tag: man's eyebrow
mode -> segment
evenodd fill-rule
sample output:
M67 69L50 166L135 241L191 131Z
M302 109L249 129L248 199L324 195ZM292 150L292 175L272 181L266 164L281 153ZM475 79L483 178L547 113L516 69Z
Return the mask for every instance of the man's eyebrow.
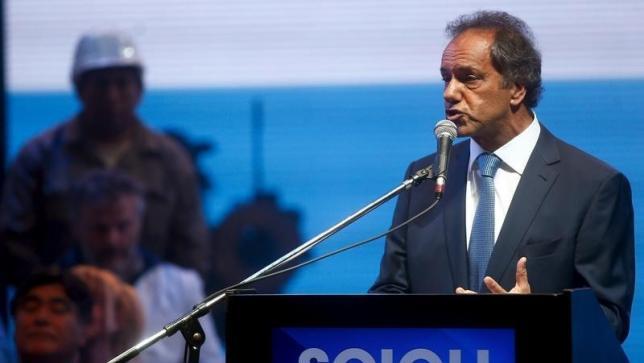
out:
M473 66L467 65L463 65L461 66L457 66L454 68L455 72L481 73L481 71L477 68Z
M61 296L58 296L51 298L50 301L57 302L70 302L71 300L69 298Z
M481 70L480 70L474 66L468 65L455 65L451 70L447 68L443 67L440 68L440 72L441 74L454 72L455 73L468 72L481 73Z
M29 292L23 296L22 299L41 299L41 297L37 294L30 292Z
M36 300L37 301L69 301L70 299L65 296L42 297L41 296L33 295L27 295L20 299L26 301L28 301Z

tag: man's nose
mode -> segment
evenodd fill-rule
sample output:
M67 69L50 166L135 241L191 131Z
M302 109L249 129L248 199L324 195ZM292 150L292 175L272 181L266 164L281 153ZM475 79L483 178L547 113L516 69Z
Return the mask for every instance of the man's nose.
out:
M121 91L116 83L112 82L109 82L107 86L105 93L106 94L108 99L111 100L116 100L120 97Z
M104 91L105 96L107 100L112 101L116 101L120 98L121 94L121 89L117 82L108 82L105 84Z
M105 240L108 245L112 247L118 247L120 243L121 237L121 233L118 228L110 228L106 233Z
M33 319L36 324L41 325L45 325L49 324L51 312L47 306L43 305L42 305L33 312Z
M462 96L460 87L461 87L460 82L453 77L450 81L446 82L444 88L443 97L446 103L451 105L460 102Z

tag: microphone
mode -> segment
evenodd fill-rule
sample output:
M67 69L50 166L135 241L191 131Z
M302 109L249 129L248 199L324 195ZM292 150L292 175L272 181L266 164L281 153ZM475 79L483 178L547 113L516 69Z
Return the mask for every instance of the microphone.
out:
M440 198L444 191L447 179L447 172L450 154L453 141L457 135L457 127L451 120L442 120L437 122L434 129L434 133L437 140L437 152L434 162L435 166L434 169L436 177L435 187L434 191L435 191L436 198Z

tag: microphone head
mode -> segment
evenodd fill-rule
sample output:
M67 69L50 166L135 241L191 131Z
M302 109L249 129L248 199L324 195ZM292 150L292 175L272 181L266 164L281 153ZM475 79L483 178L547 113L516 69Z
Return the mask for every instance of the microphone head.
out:
M448 120L441 120L436 123L434 129L434 133L437 139L443 136L448 136L452 140L456 139L457 133L457 126L452 121Z

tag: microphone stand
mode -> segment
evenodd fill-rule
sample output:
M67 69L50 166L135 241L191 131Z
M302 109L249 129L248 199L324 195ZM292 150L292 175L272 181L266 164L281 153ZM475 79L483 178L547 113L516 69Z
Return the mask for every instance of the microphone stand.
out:
M164 326L164 328L153 335L143 340L109 361L107 363L122 363L127 362L158 341L167 336L171 336L180 330L186 339L187 348L189 352L189 360L197 363L199 355L199 348L205 339L197 319L207 314L215 304L226 296L226 291L209 297L194 307L192 311L180 317L174 321ZM292 250L234 286L250 283L255 279L300 256L320 243L404 191L410 189L428 179L434 179L431 165L416 172L412 177L405 180L398 186L382 196L328 229Z

